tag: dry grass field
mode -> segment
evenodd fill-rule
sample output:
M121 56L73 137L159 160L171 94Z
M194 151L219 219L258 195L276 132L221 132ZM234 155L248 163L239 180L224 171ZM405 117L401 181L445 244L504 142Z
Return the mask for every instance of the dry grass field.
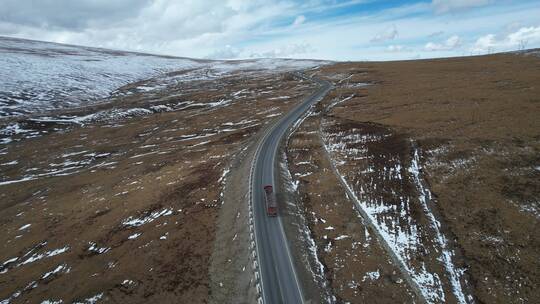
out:
M23 118L17 122L35 131L12 135L13 142L1 149L0 160L3 180L0 195L1 252L0 257L0 299L13 303L39 303L44 300L69 302L84 301L143 303L201 303L209 301L212 293L212 275L210 267L218 229L218 219L223 202L224 185L229 173L236 170L232 161L245 151L263 125L277 118L311 91L313 85L279 73L251 72L240 71L217 79L182 82L165 90L142 92L136 88L153 85L153 79L123 87L110 102L88 108L52 113L51 117L83 117L89 113L110 113L105 118L81 125L53 119L39 121ZM230 200L228 210L247 210L247 200ZM246 252L235 261L245 267L249 262ZM248 248L247 243L229 242L229 248ZM232 223L238 217L235 213L220 221ZM219 264L211 269L221 274L227 265ZM246 270L248 284L252 273ZM234 232L230 225L221 228Z
M323 68L314 75L331 81L337 86L289 140L288 155L291 173L300 183L299 190L310 225L335 293L342 301L384 303L407 302L401 287L389 292L385 285L397 282L391 261L382 254L373 253L377 248L368 237L373 227L380 230L394 252L405 260L404 264L416 284L425 290L424 297L433 302L457 303L461 297L483 303L534 303L539 301L540 235L538 227L540 216L540 58L533 54L516 53L463 58L377 63L340 63ZM354 203L345 194L344 187L335 176L341 176L357 197L362 207L374 220L374 227L350 210ZM445 251L452 262L452 269L445 264ZM373 262L373 254L381 257Z
M304 73L333 82L335 88L313 109L283 145L296 201L309 230L299 231L313 240L316 257L322 265L323 280L308 284L324 284L339 303L540 303L540 200L540 58L533 53L511 53L485 56L398 62L347 62L328 64ZM186 70L126 85L103 102L90 106L3 119L0 140L0 243L0 303L78 302L179 303L252 302L254 290L248 248L247 179L256 141L268 125L315 90L314 84L286 73L239 69L219 75L197 74ZM293 217L283 216L286 227L302 227ZM304 269L298 272L312 274L317 272Z

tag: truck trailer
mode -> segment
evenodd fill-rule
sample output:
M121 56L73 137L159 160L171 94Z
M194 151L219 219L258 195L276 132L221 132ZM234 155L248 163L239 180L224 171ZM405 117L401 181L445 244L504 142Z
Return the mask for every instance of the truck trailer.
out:
M267 215L271 217L273 217L277 216L277 204L275 194L273 191L273 187L271 185L267 185L265 186L264 186Z

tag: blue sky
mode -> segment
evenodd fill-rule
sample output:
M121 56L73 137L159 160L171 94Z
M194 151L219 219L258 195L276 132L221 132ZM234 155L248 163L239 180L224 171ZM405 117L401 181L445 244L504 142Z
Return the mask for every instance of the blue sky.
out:
M0 35L68 43L191 57L232 59L258 57L315 58L337 60L392 60L474 55L528 48L540 47L540 1L482 0L383 1L377 0L198 0L85 0L29 1L3 0L5 8L0 11Z
M265 54L265 49L271 49L271 45L281 46L269 52L297 57L302 57L304 52L309 57L346 60L387 60L459 56L513 50L525 47L529 48L540 47L540 2L536 1L375 1L363 2L335 1L345 5L335 8L329 5L329 9L322 11L309 11L303 12L300 25L270 29L260 34L266 37L252 42L248 40L240 43L241 51L248 49ZM293 18L288 18L289 25L295 22Z

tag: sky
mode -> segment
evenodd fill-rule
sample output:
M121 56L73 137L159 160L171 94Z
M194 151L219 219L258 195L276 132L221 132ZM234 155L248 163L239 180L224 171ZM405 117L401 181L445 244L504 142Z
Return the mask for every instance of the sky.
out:
M429 1L335 0L75 0L0 0L0 36L5 36L186 57L220 59L236 59L261 57L305 58L338 60L375 61L464 56L540 47L540 1L488 0L433 0Z

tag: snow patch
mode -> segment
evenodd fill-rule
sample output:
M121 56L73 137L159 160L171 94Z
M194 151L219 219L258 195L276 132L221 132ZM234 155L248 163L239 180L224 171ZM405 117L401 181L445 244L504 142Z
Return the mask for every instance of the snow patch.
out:
M133 234L129 236L128 237L129 240L135 239L139 237L142 233L137 233Z
M362 279L362 283L363 282L367 280L371 280L372 281L376 280L380 278L380 274L379 270L378 270L371 272L367 272Z
M165 209L159 210L154 211L147 215L138 218L130 217L126 219L122 222L123 225L129 227L138 227L148 223L152 222L158 218L163 216L167 216L172 214L174 212L170 209L166 208Z
M69 246L65 246L65 247L60 248L49 251L47 251L43 253L36 253L31 256L27 259L16 266L18 266L25 265L42 259L51 257L64 253L68 251L70 247Z
M94 304L96 303L103 297L104 293L102 292L90 297L85 299L80 302L76 301L72 303L74 304Z
M112 248L108 247L98 247L96 243L94 242L88 242L89 245L88 250L89 251L98 254L102 254L107 252Z
M18 230L20 231L28 229L31 225L32 224L28 224L21 226Z
M67 264L63 264L59 265L54 269L51 271L44 274L41 278L43 280L47 279L52 276L59 273L69 273L70 271L70 269Z

